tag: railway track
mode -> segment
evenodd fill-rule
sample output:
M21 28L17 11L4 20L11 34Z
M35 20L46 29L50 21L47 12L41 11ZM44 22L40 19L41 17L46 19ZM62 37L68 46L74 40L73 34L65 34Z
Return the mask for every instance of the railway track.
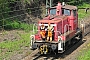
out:
M39 57L41 55L37 53L40 51L37 49L35 50L34 50L31 54L21 60L34 60L34 59Z
M85 34L84 32L85 36L90 33L90 23L87 24L86 22L87 25L85 27Z
M69 46L67 50L63 53L56 54L56 55L53 53L45 55L41 55L35 52L38 52L38 50L33 51L31 54L23 59L21 60L53 60L57 59L58 60L62 59L71 53L76 49L82 44L85 42L81 42L81 39L79 42Z
M59 60L63 60L66 56L67 58L67 54L68 55L71 53L81 45L85 42L81 42L83 41L81 40L79 41L78 42L73 44L74 45L70 45L66 51L64 53L55 55L54 53L45 55L41 55L37 52L39 52L38 49L37 49L31 53L31 54L21 60L56 60L54 59ZM83 32L84 36L85 36L90 33L90 24L88 20L87 22L81 23L84 24L84 34Z

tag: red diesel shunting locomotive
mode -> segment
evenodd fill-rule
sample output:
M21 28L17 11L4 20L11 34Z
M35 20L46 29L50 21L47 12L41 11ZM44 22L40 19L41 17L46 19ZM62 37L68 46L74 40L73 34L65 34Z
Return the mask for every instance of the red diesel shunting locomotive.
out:
M78 26L78 15L77 8L76 6L68 5L64 5L66 4L62 5L61 3L58 3L58 5L54 7L48 8L48 16L47 16L38 22L38 33L34 35L31 36L32 40L31 38L31 44L32 48L37 49L37 48L39 49L41 54L46 54L51 52L51 51L55 52L62 53L65 51L65 47L74 42L74 39L72 39L78 37L79 39L79 41L82 37L82 31ZM42 27L43 25L43 29Z

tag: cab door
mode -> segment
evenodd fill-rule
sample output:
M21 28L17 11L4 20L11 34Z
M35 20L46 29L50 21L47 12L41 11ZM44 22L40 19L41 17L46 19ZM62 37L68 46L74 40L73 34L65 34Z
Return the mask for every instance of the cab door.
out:
M72 10L74 18L74 30L78 28L78 17L77 10Z

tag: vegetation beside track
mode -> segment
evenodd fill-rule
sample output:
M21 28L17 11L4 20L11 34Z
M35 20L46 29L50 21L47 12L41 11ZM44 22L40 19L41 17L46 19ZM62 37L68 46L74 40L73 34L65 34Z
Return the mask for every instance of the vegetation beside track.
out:
M17 33L20 37L20 40L14 40L10 41L12 40L8 40L1 42L0 43L0 60L6 59L4 60L9 60L10 57L14 55L13 54L17 53L18 51L19 54L23 53L25 48L27 47L29 50L30 46L30 33L26 32L24 32L22 33L17 31ZM30 53L29 51L28 54Z
M90 15L90 9L89 11L88 9L86 14L86 9L78 9L78 18L81 19L86 17ZM81 5L77 7L79 8L90 8L90 4L84 3Z
M79 20L80 20L84 18L89 16L90 15L90 11L89 10L87 14L84 9L78 10L79 14L78 12Z
M79 55L77 59L80 60L90 60L90 43L86 44L88 45L85 45L84 49L83 47L82 50L80 52L80 57Z
M18 22L17 20L13 21L12 21L6 20L8 21L5 21L6 26L3 28L6 30L10 29L9 30L17 29L27 31L33 30L33 24L29 24L22 22Z
M90 60L90 44L89 42L86 46L85 44L85 47L81 49L80 54L77 59L80 60ZM86 14L85 9L81 9L77 11L80 13L78 13L79 17L80 20L84 18L85 18L89 19L86 17L90 17L90 11L89 9L87 13ZM83 5L77 7L82 8L90 8L90 4L83 3Z
M0 60L3 60L4 58L8 60L11 55L14 55L12 54L18 51L21 51L18 53L22 53L24 51L21 52L22 49L23 51L22 47L25 48L23 47L28 47L29 49L30 45L30 34L32 33L28 32L24 32L26 33L21 34L23 33L19 33L19 35L21 38L22 39L12 41L8 40L6 41L0 42ZM30 25L25 23L19 23L18 21L14 21L14 22L7 20L9 21L5 21L6 24L5 29L18 29L26 31L32 30L34 28L32 26L34 25ZM82 57L82 55L77 59L82 60L86 60L84 59L90 60L90 56L89 58L90 54L90 50L89 52L90 48L89 50L86 50L84 51L85 55L84 53ZM90 15L90 12L89 12L86 14L85 10L81 9L83 10L80 10L78 11L79 19L81 19L85 17ZM85 6L89 7L90 5L86 4L83 5L78 7L87 7ZM8 26L8 24L9 24L9 25Z

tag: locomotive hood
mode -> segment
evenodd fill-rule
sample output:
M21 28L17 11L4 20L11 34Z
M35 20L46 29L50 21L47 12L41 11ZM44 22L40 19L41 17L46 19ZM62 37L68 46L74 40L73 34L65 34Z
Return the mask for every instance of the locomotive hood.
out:
M69 17L67 16L60 16L54 15L56 16L50 16L48 17L50 18L46 17L38 22L43 23L49 23L49 22L53 23L57 23L61 21L61 20L65 20Z

